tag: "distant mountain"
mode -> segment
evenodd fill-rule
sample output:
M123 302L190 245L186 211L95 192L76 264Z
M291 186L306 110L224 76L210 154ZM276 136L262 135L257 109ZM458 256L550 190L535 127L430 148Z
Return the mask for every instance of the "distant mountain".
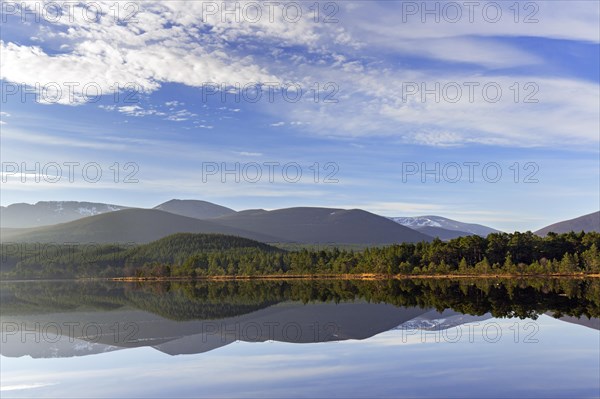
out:
M233 235L265 242L276 242L275 238L263 233L222 225L213 222L186 217L158 210L133 208L89 217L83 219L57 225L20 230L13 233L2 231L2 242L20 242L61 243L75 242L80 243L144 243L156 240L175 233L215 233Z
M19 203L10 205L6 207L0 207L0 227L7 228L26 228L43 226L69 222L87 217L125 209L128 208L123 206L110 204L72 201L41 201L34 204Z
M475 235L486 236L491 233L497 233L501 231L479 224L466 223L438 216L428 215L426 216L410 217L391 217L390 219L402 225L433 236L439 236L443 239L442 235L447 236L451 235L443 230L447 230L459 232L460 235ZM457 237L449 237L453 238Z
M353 210L301 207L267 211L260 209L237 212L231 209L205 201L189 200L172 200L159 205L154 209L128 208L108 204L77 202L39 202L35 205L15 204L2 209L2 242L88 242L107 243L126 242L147 243L175 233L219 233L239 236L265 242L312 244L352 244L371 245L409 242L432 241L431 236L401 225L383 217L358 209ZM443 232L441 238L454 233Z
M281 242L291 242L311 244L316 243L359 244L388 244L404 242L410 242L431 241L431 237L393 222L386 218L358 209L348 210L328 208L297 207L270 211L260 210L248 210L210 220L213 222L234 228L263 233L275 237Z
M153 208L159 210L160 210L183 216L199 219L208 219L236 213L236 211L232 209L219 205L205 201L197 200L186 200L172 199Z
M579 232L582 231L588 232L593 231L600 232L600 211L592 213L583 216L568 220L559 222L548 226L536 231L535 234L542 236L546 236L549 232L562 233L567 233L571 231Z

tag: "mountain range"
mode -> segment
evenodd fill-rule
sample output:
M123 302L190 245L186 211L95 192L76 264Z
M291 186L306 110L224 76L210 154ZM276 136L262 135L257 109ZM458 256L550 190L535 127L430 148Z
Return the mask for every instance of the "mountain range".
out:
M386 218L363 210L309 207L300 207L272 210L255 209L239 211L206 201L173 199L151 209L133 208L111 204L69 201L45 201L34 204L15 204L0 208L1 242L50 242L55 243L74 242L118 243L123 242L146 243L176 233L216 233L233 235L270 243L383 245L404 242L430 241L435 237L446 240L469 235L486 236L500 231L487 226L457 221L439 216L397 217ZM548 231L562 232L600 230L600 211L579 218L557 223L535 232L544 236Z
M206 220L202 220L178 215L155 209L140 209L132 208L93 216L66 223L29 229L2 230L2 242L72 243L145 243L156 240L175 233L218 233L243 237L265 242L277 242L276 238L260 232L253 232L222 225Z
M239 212L225 210L217 205L203 202L177 202L169 201L166 206L161 205L157 208L174 210L179 213L212 216L206 219L194 218L157 209L142 209L134 208L100 214L54 225L30 228L2 228L2 242L29 242L52 243L78 242L111 243L146 243L176 233L216 233L233 235L265 242L312 244L389 244L401 242L431 241L431 237L393 222L386 218L361 210L348 210L325 208L290 208L271 211L259 210L250 210ZM213 217L220 213L227 213L219 217Z

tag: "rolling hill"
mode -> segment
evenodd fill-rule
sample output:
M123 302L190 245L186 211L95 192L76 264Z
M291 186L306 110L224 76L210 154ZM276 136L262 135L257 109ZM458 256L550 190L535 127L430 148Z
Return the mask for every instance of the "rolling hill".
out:
M205 201L197 200L183 200L173 199L157 206L152 209L160 210L183 216L199 219L208 219L236 213L236 211L232 209L219 205Z
M360 244L389 244L403 242L410 242L431 241L431 237L398 224L386 218L358 209L349 210L326 208L296 207L270 211L260 210L249 210L210 220L216 223L242 230L260 232L278 238L280 242L291 242L311 244L317 243Z
M535 234L542 236L546 235L550 232L559 233L567 233L571 231L579 232L582 231L588 232L593 231L600 232L600 211L598 211L572 219L555 223L535 231Z
M186 217L158 210L138 209L134 208L93 216L67 223L18 231L11 234L3 232L1 241L53 243L145 243L156 240L175 233L214 233L238 236L265 242L276 242L275 238L266 234L223 225L208 221Z

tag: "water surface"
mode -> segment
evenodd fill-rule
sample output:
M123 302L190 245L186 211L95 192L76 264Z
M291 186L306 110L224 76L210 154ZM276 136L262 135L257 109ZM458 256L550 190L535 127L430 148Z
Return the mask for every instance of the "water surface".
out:
M83 282L7 282L0 284L2 397L468 397L600 397L600 283L596 280L420 280L360 281L249 281L170 283Z

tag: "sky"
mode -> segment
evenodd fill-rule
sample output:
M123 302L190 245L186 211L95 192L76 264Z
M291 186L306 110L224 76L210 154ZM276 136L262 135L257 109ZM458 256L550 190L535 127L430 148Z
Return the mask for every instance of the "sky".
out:
M386 216L438 215L491 226L505 231L534 230L558 221L597 211L600 207L600 3L593 1L406 2L396 1L284 2L143 1L105 1L85 2L3 1L1 10L0 69L0 155L2 163L1 204L58 200L92 201L149 208L173 198L206 200L239 210L253 208L273 209L296 206L360 208Z

